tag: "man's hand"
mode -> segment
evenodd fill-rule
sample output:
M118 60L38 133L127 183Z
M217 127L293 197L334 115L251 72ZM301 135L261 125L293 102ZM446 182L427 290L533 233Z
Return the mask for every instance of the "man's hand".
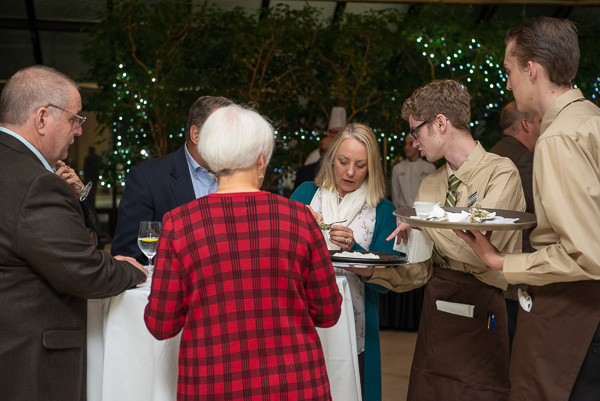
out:
M493 231L489 231L484 234L479 231L471 231L453 230L459 238L463 239L473 250L477 255L486 265L495 270L502 270L505 257L505 254L500 253L495 246L491 243L490 238Z
M56 165L57 170L56 170L55 174L61 178L69 184L74 192L78 199L81 195L81 191L77 188L83 188L84 186L82 182L77 174L73 169L66 165L63 161L59 160Z
M131 257L119 255L115 255L114 258L121 261L125 261L133 265L140 270L146 275L146 279L148 276L148 271L135 259Z
M391 241L395 236L397 240L396 243L399 244L402 242L407 243L409 234L411 229L411 226L397 219L397 227L386 239L386 241Z
M340 268L347 271L354 273L367 279L371 278L371 277L373 273L373 269L372 267L368 268L358 268L342 267L338 267Z

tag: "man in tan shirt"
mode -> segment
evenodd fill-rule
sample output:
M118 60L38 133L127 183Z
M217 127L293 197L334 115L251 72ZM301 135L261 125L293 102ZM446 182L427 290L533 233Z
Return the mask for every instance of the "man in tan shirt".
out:
M367 282L376 283L397 292L402 292L425 285L423 308L409 385L408 399L421 401L452 400L507 400L509 388L509 355L506 310L502 291L508 284L501 273L488 268L465 243L450 230L423 228L424 233L437 245L443 260L439 259L387 269L353 269L357 274L361 274ZM402 117L409 122L415 145L430 163L445 157L447 163L424 179L415 200L446 203L448 189L456 183L453 177L458 178L455 207L477 206L483 208L525 210L525 203L518 171L510 160L487 152L472 136L470 130L470 95L457 81L433 81L415 92L403 105ZM492 242L501 249L510 252L521 250L521 236L519 231L503 231L492 233Z
M529 313L520 313L511 361L511 400L597 400L600 394L600 359L597 355L600 348L600 254L598 243L600 236L600 109L583 97L581 91L572 87L580 56L576 28L572 22L562 19L540 17L525 22L507 33L504 65L508 74L507 88L513 91L519 110L536 112L542 116L541 135L535 147L533 171L534 202L538 224L530 236L531 243L537 252L520 254L495 249L484 235L477 232L458 233L492 269L502 270L510 283L527 283L533 303Z

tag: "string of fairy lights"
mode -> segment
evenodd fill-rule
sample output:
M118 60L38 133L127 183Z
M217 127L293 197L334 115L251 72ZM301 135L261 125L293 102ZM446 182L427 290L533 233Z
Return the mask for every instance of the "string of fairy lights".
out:
M482 44L473 38L467 44L449 41L444 37L429 38L420 35L415 42L421 46L421 56L440 70L440 76L463 77L462 81L467 88L476 81L484 86L484 90L489 91L489 98L494 100L485 105L485 111L480 115L472 116L471 127L475 134L479 127L492 111L497 112L504 103L505 99L506 78L500 61L482 50ZM141 122L148 120L148 110L153 106L150 102L131 88L130 79L124 64L120 64L112 87L115 97L113 105L117 111L117 103L128 102L133 105L129 114L117 116L111 125L115 140L112 161L115 172L114 181L123 186L132 161L150 157L151 153L143 145L152 134ZM401 146L396 146L407 134L407 132L389 133L377 128L372 128L380 143L387 148L385 154L386 163L395 160L401 152ZM317 141L323 136L321 131L302 129L289 133L275 131L276 139L286 145L294 141ZM596 100L600 98L600 76L590 85L592 90L591 99ZM170 139L186 137L183 126L180 131L169 136ZM282 175L287 166L273 166L274 173ZM112 183L100 177L100 185L110 188ZM148 71L149 84L156 84L156 79L152 75L152 71ZM132 137L134 142L124 140L124 135ZM391 97L392 102L398 101L395 97Z

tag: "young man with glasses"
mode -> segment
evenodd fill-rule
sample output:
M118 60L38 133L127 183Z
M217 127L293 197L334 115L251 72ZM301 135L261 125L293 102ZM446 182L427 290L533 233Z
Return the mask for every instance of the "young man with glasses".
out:
M449 229L421 228L435 244L432 258L422 263L408 264L388 269L360 269L365 281L377 284L398 292L404 292L425 285L423 307L408 389L408 400L428 401L447 400L478 400L501 401L507 399L509 388L509 348L506 309L503 293L508 284L501 274L482 263L467 245ZM402 117L409 122L412 136L416 138L413 144L430 163L445 158L446 163L422 181L416 201L438 202L445 206L467 207L476 206L485 209L504 209L524 211L525 203L518 171L510 160L487 152L472 136L470 130L470 95L458 82L450 80L437 80L415 91L403 105ZM492 234L492 242L505 251L521 251L520 231L499 231ZM405 231L410 228L402 223L395 233Z
M512 254L492 246L486 237L476 232L457 232L491 268L501 271L511 283L526 283L532 302L528 312L519 313L511 362L511 400L581 401L600 399L600 253L597 247L600 230L600 108L585 99L580 90L572 88L580 57L577 29L571 21L556 18L540 17L525 22L507 33L504 65L508 75L507 89L512 90L519 110L538 113L542 118L539 138L536 144L533 168L533 189L535 209L538 224L529 237L536 252L523 254Z

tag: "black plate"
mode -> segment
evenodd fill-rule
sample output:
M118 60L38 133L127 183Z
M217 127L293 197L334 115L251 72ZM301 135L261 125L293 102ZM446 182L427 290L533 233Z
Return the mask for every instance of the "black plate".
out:
M344 251L340 250L330 250L329 253L334 267L351 267L355 268L370 267L393 267L405 263L405 258L397 255L378 252L366 251L348 251L351 252L357 252L365 254L371 253L379 256L379 259L354 258L348 257L339 257L335 255Z

